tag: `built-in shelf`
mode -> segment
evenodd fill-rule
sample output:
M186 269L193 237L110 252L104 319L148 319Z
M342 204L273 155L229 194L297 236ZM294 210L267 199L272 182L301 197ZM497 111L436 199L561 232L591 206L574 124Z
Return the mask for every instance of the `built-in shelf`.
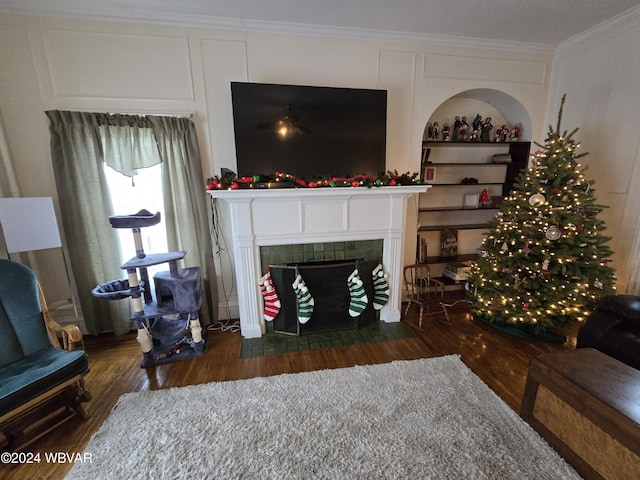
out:
M487 221L486 223L468 224L444 225L432 225L420 226L417 230L423 232L430 231L453 230L465 230L480 229L484 229L488 228L490 224Z
M434 145L439 147L446 146L451 146L460 147L464 146L473 147L490 147L507 146L516 144L524 144L529 145L530 142L526 141L504 142L469 142L437 141L423 140L423 146Z
M485 186L498 185L502 186L504 184L501 182L480 182L482 183L474 184L451 183L426 183L434 187L443 186L450 187L454 186L465 187L469 188L470 187L481 187Z
M435 256L427 257L425 264L442 263L451 263L466 262L476 260L480 256L477 254L461 254L454 257L447 257Z
M442 283L446 286L450 286L454 285L458 286L466 284L466 280L462 281L456 281L448 277L444 276L440 276L438 277L433 277L433 280L436 280ZM435 262L433 263L437 263L439 262ZM451 261L446 261L449 262Z
M490 227L495 216L500 209L501 200L510 193L517 175L527 167L531 142L477 142L423 141L422 172L423 178L434 179L428 183L432 187L428 193L422 194L418 207L418 244L416 248L417 259L428 252L432 255L422 261L434 265L433 272L438 277L444 264L454 262L465 262L477 259L476 251L480 246L484 232ZM433 253L440 253L442 242L452 239L452 231L456 231L455 237L461 254L452 258L433 255ZM467 206L469 196L480 195L485 189L491 199L491 206L486 207L478 206ZM495 155L509 154L512 162L494 162ZM446 278L442 282L448 285L457 284ZM478 183L467 183L466 179L474 179ZM445 231L450 231L448 235L441 235Z
M433 163L427 162L426 164L427 166L448 167L471 166L482 166L483 168L492 166L495 167L501 167L506 166L511 164L513 162L506 162L502 163L498 162L488 162L482 163L478 162L478 163L467 162L455 163L456 162L448 163L443 162L439 163Z
M467 211L476 211L481 210L485 211L490 210L494 210L496 211L500 209L499 207L472 207L450 206L448 207L445 206L441 207L422 207L417 210L423 212L451 211L458 211L462 210Z

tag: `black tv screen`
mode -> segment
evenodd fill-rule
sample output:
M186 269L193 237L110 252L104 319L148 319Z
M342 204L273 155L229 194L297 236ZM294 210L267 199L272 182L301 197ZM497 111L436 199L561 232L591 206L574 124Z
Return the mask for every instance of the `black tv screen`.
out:
M272 175L277 171L301 178L334 177L346 177L362 174L376 176L385 171L387 90L361 89L232 82L231 86L238 175L242 177L258 174Z

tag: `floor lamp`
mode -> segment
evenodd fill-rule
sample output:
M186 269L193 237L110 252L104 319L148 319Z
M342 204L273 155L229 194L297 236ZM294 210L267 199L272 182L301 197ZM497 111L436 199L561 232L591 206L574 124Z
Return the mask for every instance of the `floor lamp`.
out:
M13 253L17 253L56 248L62 247L57 221L51 197L11 197L9 198L0 198L0 239L4 240L7 259ZM63 260L72 299L73 293L65 256L63 250ZM77 313L75 301L73 301L74 312L77 320Z

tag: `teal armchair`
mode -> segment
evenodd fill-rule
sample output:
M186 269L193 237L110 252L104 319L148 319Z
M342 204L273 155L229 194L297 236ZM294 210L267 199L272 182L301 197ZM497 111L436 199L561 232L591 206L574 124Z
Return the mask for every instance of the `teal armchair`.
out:
M50 318L34 272L20 263L0 259L0 449L7 450L21 449L75 415L87 416L80 403L90 400L90 396L84 385L84 377L89 368L87 355L83 349L75 349L76 344L83 338L76 326L62 328ZM62 340L66 349L60 347L59 336Z

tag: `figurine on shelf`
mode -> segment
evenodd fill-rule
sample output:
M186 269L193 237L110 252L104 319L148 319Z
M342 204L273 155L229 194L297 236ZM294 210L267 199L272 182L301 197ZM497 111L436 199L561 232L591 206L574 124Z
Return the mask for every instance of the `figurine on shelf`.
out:
M482 117L478 112L475 117L471 124L472 130L476 132L480 132L482 125Z
M446 123L443 125L442 132L442 141L449 141L450 139L450 131L451 131L450 127L448 123Z
M432 122L434 123L428 122L427 125L427 136L426 140L429 141L433 141L437 140L439 127L438 126L438 122Z
M468 125L466 116L463 116L461 120L461 124L459 130L458 137L458 141L463 142L464 142L468 141L469 133L469 123Z
M455 116L454 124L451 136L452 136L452 141L456 142L459 141L459 132L462 122L460 116Z
M506 142L510 132L509 129L506 124L503 124L500 129L500 141L505 142Z
M513 126L513 128L510 133L510 137L511 141L519 141L520 135L521 137L522 126L519 122Z
M491 117L487 117L483 123L481 129L481 133L480 137L482 142L490 142L491 140L491 131L493 130L493 126L491 123Z
M487 207L491 205L491 200L488 193L487 189L483 189L480 195L479 200L479 206L483 207Z
M423 137L424 140L431 141L433 136L433 126L431 122L429 122L427 123L426 132L426 138Z

